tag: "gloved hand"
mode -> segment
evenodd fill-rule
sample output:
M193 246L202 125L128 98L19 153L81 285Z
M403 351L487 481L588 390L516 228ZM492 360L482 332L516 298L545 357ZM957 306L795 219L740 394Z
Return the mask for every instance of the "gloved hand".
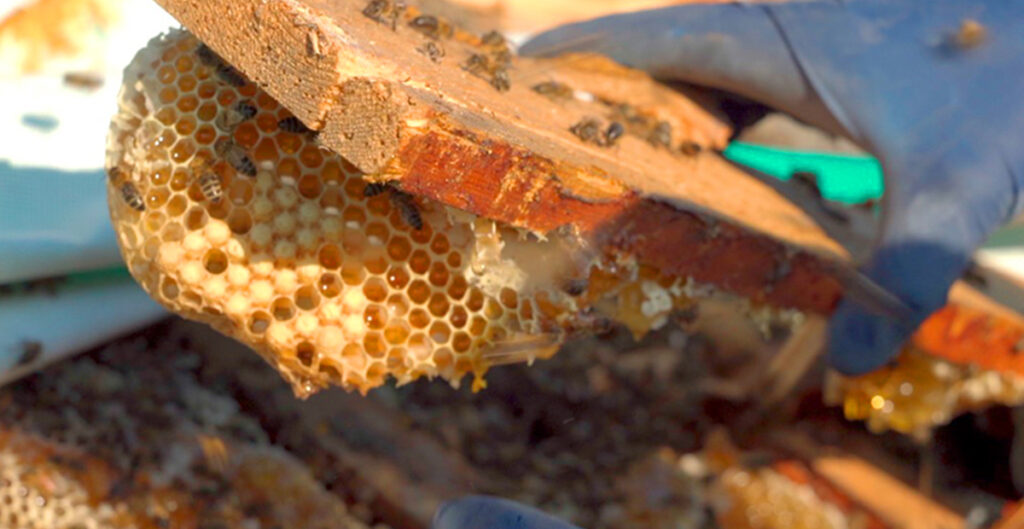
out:
M574 51L596 51L665 80L683 81L733 92L791 114L811 124L849 138L880 158L886 179L883 222L874 253L862 270L914 309L914 321L896 322L873 315L845 301L831 319L829 357L832 366L848 374L864 373L885 364L927 315L945 303L948 288L964 269L972 253L990 233L1022 210L1024 179L1024 3L1013 0L848 0L836 2L694 5L612 16L556 29L539 36L522 47L521 54L548 55Z
M431 525L432 529L580 529L575 526L559 520L540 511L512 501L484 496L469 496L444 504L438 510Z

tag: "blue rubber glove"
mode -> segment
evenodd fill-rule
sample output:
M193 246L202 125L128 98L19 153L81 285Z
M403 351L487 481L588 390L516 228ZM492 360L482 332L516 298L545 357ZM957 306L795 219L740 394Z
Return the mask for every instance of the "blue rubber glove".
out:
M846 136L878 157L887 178L883 220L875 251L862 270L916 311L913 321L899 323L873 315L845 301L831 319L829 357L832 365L848 375L868 372L888 362L913 331L931 312L945 303L948 288L964 269L973 251L996 229L1022 210L1021 190L1024 182L1024 2L1016 0L849 0L837 2L699 5L681 6L614 16L563 27L538 36L520 49L523 54L547 55L575 51L594 51L649 72L659 79L684 81L732 92L786 112L823 129ZM979 22L982 28L962 26L967 19Z
M507 500L483 496L468 496L442 505L437 512L431 525L432 529L579 529L578 527L559 520L535 509Z

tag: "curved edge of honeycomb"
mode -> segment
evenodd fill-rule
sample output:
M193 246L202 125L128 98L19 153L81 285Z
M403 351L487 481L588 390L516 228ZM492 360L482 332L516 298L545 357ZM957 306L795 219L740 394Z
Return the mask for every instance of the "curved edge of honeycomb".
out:
M131 272L148 293L173 312L207 323L254 348L287 378L301 397L332 384L364 392L392 376L400 385L420 377L441 377L455 384L472 372L475 390L484 387L483 375L490 366L551 356L568 334L597 327L610 320L623 322L638 336L665 323L670 312L691 305L694 299L721 294L684 276L668 276L626 254L604 254L581 244L578 234L556 231L544 237L415 196L399 185L373 183L344 159L319 147L315 136L287 110L186 32L175 31L154 39L128 67L108 139L108 199L120 248ZM791 312L750 304L750 314L757 319L793 320Z

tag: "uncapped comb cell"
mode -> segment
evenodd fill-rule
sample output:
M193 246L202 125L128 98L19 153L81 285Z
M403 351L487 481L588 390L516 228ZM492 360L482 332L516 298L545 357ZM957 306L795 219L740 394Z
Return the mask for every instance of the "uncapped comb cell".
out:
M482 375L492 365L551 355L567 333L612 317L639 335L664 322L671 310L690 304L695 285L683 278L666 277L625 257L601 255L575 244L569 235L549 234L544 238L402 192L400 182L382 189L337 155L321 148L295 117L252 83L223 78L224 64L201 56L207 49L188 33L177 31L153 40L128 67L108 141L108 164L143 197L141 210L110 184L110 209L122 252L133 275L150 294L174 312L205 322L253 347L280 370L302 396L332 383L364 392L392 376L401 384L425 375L455 382L468 373L475 374L475 387L482 387Z

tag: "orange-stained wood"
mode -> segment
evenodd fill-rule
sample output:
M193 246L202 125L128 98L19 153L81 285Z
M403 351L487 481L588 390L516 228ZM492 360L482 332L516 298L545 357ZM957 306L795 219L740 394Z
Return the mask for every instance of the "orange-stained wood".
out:
M395 31L362 15L364 0L337 2L278 0L271 3L159 0L172 14L305 122L321 130L320 141L375 177L398 181L404 190L542 234L561 228L592 238L610 255L632 255L641 263L688 276L758 302L820 313L830 312L839 297L839 285L817 262L844 259L845 252L796 207L769 188L725 162L714 150L723 147L729 130L689 100L644 75L599 58L542 61L513 57L509 66L512 88L503 93L462 68L469 55L483 51L476 36L457 33L455 38L440 41L447 53L439 64L425 59L418 49L424 38L398 20ZM620 101L672 126L673 148L657 147L638 134L627 134L612 147L602 147L575 137L568 128L589 116L610 121ZM553 100L535 93L531 86L551 79L597 95L596 99ZM697 155L681 154L674 143L695 141L705 149ZM317 53L310 52L309 40L315 38Z
M1013 319L963 305L950 304L933 314L918 330L913 339L915 345L933 354L958 364L974 364L983 368L1003 372L1012 372L1024 376L1024 325Z
M832 483L820 476L815 474L804 462L797 460L782 460L772 464L772 469L795 483L807 485L812 488L817 496L825 502L836 507L846 515L849 516L857 512L868 512L867 518L862 520L862 529L885 529L892 526L886 524L866 506L855 501L848 495L839 489Z

